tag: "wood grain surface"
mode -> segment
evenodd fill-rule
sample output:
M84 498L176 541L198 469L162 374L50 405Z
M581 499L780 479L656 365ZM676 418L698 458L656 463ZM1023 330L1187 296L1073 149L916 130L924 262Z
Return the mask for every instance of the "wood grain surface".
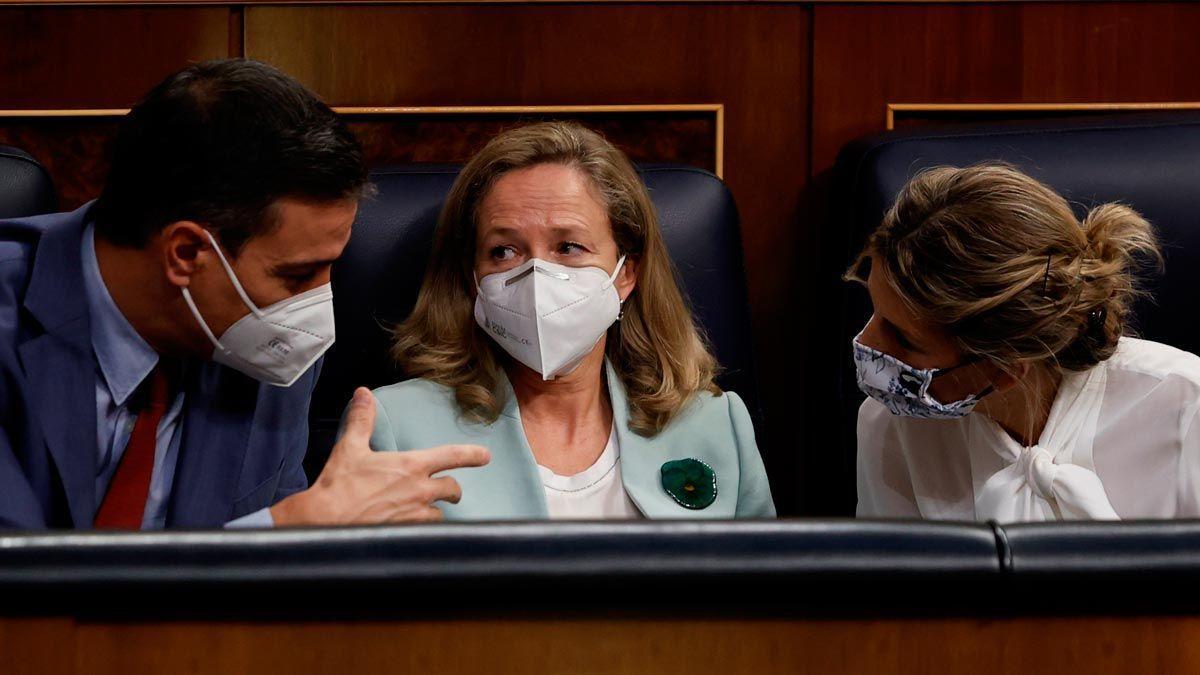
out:
M65 619L0 619L0 671L10 675L30 673L85 673L95 675L142 673L252 673L256 675L322 673L444 673L488 675L697 673L802 674L944 675L948 673L987 675L1195 673L1200 667L1200 618L1079 618L838 620L834 621L736 620L543 619L406 622L260 622L78 623Z

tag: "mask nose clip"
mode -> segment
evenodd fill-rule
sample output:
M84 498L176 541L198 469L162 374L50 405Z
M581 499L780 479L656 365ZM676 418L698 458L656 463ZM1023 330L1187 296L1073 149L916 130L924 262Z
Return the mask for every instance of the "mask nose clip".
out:
M537 267L539 268L534 268L537 272L555 279L563 281L571 281L571 275L567 273L556 272Z

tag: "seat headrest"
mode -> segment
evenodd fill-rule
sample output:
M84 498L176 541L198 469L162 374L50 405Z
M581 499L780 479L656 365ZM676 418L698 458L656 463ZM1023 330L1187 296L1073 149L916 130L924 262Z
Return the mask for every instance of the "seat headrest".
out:
M0 146L0 219L19 218L53 212L56 208L56 200L52 181L46 170L31 155L17 148L6 146Z
M1135 328L1145 337L1200 353L1200 334L1194 328L1199 322L1187 309L1200 283L1200 176L1200 112L1124 116L1111 116L1042 123L971 125L924 128L869 137L846 146L839 160L839 169L846 180L845 204L848 210L846 264L880 219L905 182L924 169L943 165L966 166L992 160L1005 161L1052 187L1066 198L1080 218L1098 204L1117 200L1136 209L1154 225L1166 255L1165 275L1146 280L1156 300L1137 307ZM854 331L860 314L846 329Z

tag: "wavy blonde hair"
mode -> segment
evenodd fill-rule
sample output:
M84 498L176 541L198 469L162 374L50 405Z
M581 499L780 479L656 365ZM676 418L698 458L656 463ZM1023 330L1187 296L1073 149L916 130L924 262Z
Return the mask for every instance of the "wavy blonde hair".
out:
M925 321L945 328L964 354L988 359L1011 372L1016 364L1027 363L1071 371L1085 370L1112 356L1122 335L1127 333L1133 301L1141 294L1136 272L1147 263L1163 264L1152 226L1133 209L1113 202L1094 207L1081 222L1066 201L1049 187L1003 163L960 168L942 167L924 171L906 184L846 278L862 281L860 271L867 258L881 267L888 282L910 310Z
M598 134L574 123L548 122L512 129L497 136L469 161L452 186L439 218L427 271L412 314L396 328L393 354L407 374L452 388L462 415L472 422L491 424L505 405L499 385L503 371L492 342L473 319L477 208L497 180L510 171L550 163L574 167L587 176L606 207L615 241L621 253L638 262L636 287L623 304L623 318L607 330L606 355L627 390L631 428L641 435L654 436L700 392L721 393L713 381L717 364L696 325L679 287L660 230L657 215L646 189L627 157Z

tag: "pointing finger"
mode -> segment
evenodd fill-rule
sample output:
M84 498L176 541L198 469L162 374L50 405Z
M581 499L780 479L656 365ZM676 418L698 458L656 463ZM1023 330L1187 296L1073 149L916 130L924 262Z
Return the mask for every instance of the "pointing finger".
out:
M490 460L490 453L485 447L477 445L445 445L428 449L412 451L411 455L422 465L428 474L432 474L451 469L466 467L476 467L486 465Z

